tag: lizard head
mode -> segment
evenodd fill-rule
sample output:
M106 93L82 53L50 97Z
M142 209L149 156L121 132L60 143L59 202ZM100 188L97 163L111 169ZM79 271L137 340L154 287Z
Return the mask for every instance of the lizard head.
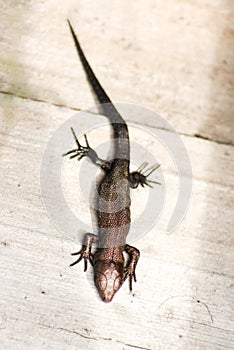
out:
M94 270L95 272L94 278L96 286L100 295L100 296L104 302L110 302L113 298L115 294L120 288L122 284L124 281L124 270L123 263L117 262L116 262L112 260L107 261L99 260L100 261L96 261Z

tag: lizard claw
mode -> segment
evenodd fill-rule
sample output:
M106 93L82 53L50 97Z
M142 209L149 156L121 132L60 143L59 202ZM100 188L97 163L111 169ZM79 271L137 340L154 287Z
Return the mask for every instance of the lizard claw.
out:
M137 282L135 271L136 270L132 268L128 268L126 272L125 273L124 278L124 282L128 277L129 279L129 290L132 291L132 282L134 279L134 282Z
M71 128L71 130L73 134L77 147L77 149L74 149L63 154L63 156L66 156L72 154L70 157L70 159L77 157L79 159L77 160L81 160L84 156L86 156L90 150L90 147L88 142L87 137L88 136L84 135L86 143L86 146L82 146L78 140L73 128Z
M83 258L84 260L84 272L88 271L87 270L88 260L92 266L94 265L93 256L89 248L88 251L86 246L85 246L78 252L70 254L73 255L78 255L80 254L79 258L74 262L69 265L72 266L73 266L80 262Z
M153 186L149 184L151 183L154 183L162 185L161 184L161 183L151 180L148 179L149 175L157 169L157 168L161 166L158 163L151 167L146 170L145 169L148 163L146 162L144 162L137 170L137 171L132 172L129 177L130 185L133 188L137 188L139 184L143 187L146 185L150 187L152 187Z
M85 142L86 142L86 146L82 146L77 138L73 128L71 128L77 147L78 148L69 151L62 155L65 156L70 155L70 159L76 158L77 157L79 162L83 157L88 156L94 163L96 162L98 158L96 153L90 146L86 134L84 134Z

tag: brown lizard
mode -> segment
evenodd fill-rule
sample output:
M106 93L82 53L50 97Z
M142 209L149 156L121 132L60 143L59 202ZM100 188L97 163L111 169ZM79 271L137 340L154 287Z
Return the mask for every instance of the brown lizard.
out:
M148 177L159 165L154 166L147 172L142 172L147 163L145 163L136 171L130 174L129 167L130 149L128 128L126 123L112 103L110 99L96 77L85 56L72 27L68 20L71 33L80 59L89 82L102 108L102 114L108 118L112 126L114 154L113 160L109 161L100 159L97 154L89 145L86 135L84 135L87 146L82 146L78 140L73 129L72 132L76 142L77 147L63 155L70 155L70 159L77 157L79 161L85 156L89 157L92 162L101 167L104 172L104 176L98 186L98 192L99 196L98 201L97 217L98 223L98 236L90 233L85 234L81 250L71 255L80 255L78 259L69 266L72 266L84 259L84 270L87 271L87 262L90 262L94 269L94 278L97 289L103 301L110 302L115 294L119 289L128 277L130 292L132 289L132 280L136 281L135 269L140 255L139 249L126 244L126 238L129 232L131 219L130 214L130 188L136 188L139 184L151 186ZM93 255L91 251L92 243L97 243L97 248ZM123 252L128 253L129 259L125 262Z

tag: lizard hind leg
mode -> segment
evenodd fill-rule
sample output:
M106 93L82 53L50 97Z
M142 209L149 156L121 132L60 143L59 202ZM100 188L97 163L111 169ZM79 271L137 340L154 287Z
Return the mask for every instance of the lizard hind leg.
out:
M86 146L82 146L79 141L75 133L73 128L71 128L72 133L74 137L77 147L78 148L69 151L62 155L65 156L70 155L70 159L76 158L77 156L78 161L82 159L83 157L87 156L92 162L98 166L100 166L103 170L108 171L111 167L111 163L100 158L98 156L94 149L90 147L86 134L84 134L85 142L86 142Z
M149 183L153 183L161 185L161 183L156 181L150 180L148 178L154 171L160 167L160 164L157 163L151 167L146 170L145 168L146 168L148 164L149 163L145 162L136 170L138 171L131 172L129 176L129 180L131 188L137 188L140 184L143 188L145 184L146 185L150 187L152 187L153 186Z
M97 157L98 159L96 152L90 147L86 134L84 134L85 142L86 142L86 146L82 146L79 141L75 133L73 128L71 128L77 147L78 148L69 151L62 155L65 156L70 155L70 159L77 157L79 161L80 160L85 156L88 156L95 164Z

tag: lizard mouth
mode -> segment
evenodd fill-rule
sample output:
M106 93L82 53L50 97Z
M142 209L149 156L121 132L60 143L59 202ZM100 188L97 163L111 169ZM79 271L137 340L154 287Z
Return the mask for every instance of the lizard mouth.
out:
M112 294L108 294L102 295L102 300L106 303L107 303L111 302L114 296L115 292Z

